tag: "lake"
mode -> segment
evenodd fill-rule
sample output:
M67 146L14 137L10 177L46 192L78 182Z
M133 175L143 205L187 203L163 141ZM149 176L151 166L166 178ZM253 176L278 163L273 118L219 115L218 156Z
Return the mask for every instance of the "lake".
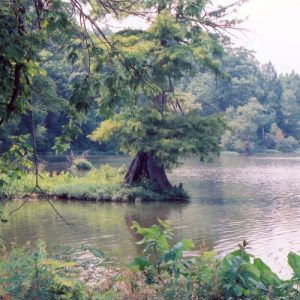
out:
M287 265L287 255L289 251L300 252L300 155L292 154L266 154L248 157L230 153L223 153L211 162L202 163L196 158L187 159L182 166L169 173L170 180L175 184L182 182L185 189L189 192L192 200L188 203L97 203L82 201L55 201L55 206L72 225L66 225L58 217L46 201L29 202L12 216L7 224L0 224L0 237L8 247L13 243L24 244L29 243L33 244L40 239L46 242L48 246L59 243L78 245L87 244L122 257L126 262L140 250L135 243L139 238L130 229L133 219L148 227L156 222L157 218L170 220L175 228L175 240L186 238L192 239L197 246L196 250L214 250L221 256L236 248L237 244L245 240L250 241L250 252L260 257L274 268L283 278L289 272ZM129 158L121 156L95 155L89 158L96 166L107 162L116 166L129 163ZM46 167L58 170L66 168L66 158L45 157L50 164ZM15 202L2 204L8 212L19 204Z

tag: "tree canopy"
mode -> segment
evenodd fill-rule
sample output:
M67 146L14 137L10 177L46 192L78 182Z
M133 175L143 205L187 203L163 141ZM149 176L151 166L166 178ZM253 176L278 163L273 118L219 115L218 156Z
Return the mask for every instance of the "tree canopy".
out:
M208 69L216 74L222 74L220 66L220 58L224 52L220 35L205 29L205 19L202 20L202 12L205 12L205 6L189 7L188 3L182 7L179 5L170 10L164 2L158 5L157 12L148 29L144 30L135 30L129 29L120 31L110 36L115 51L107 52L103 51L104 56L91 65L100 70L98 80L102 92L99 97L100 107L111 109L102 111L110 117L91 136L93 140L106 140L114 134L118 134L120 138L122 151L137 156L129 169L126 178L131 178L127 183L135 183L146 177L153 181L163 190L170 187L164 172L164 168L173 166L178 164L180 158L192 154L198 154L202 158L219 151L218 143L225 124L220 117L212 117L208 118L201 116L193 101L191 94L179 93L176 88L181 79L187 76L191 77L200 72ZM218 29L215 25L211 24L212 29Z

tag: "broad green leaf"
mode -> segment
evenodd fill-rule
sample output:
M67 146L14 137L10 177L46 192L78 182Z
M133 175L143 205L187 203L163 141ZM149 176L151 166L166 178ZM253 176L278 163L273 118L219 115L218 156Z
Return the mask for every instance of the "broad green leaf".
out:
M293 271L295 275L299 276L300 274L300 256L295 253L291 252L288 255L288 262Z
M260 258L255 258L254 260L254 264L259 271L260 273L260 278L263 283L268 286L273 285L278 285L282 283L283 281L273 272L272 271L269 266L264 263Z
M241 273L246 272L247 274L255 279L259 279L260 277L260 273L257 267L249 263L241 263L240 267L240 271Z

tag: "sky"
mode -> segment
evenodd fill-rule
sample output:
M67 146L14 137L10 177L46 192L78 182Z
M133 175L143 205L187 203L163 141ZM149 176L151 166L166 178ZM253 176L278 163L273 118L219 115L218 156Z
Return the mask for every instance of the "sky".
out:
M242 26L248 30L248 32L238 36L237 44L256 51L256 57L262 64L271 61L278 73L288 73L293 70L300 74L300 0L250 0L239 9L238 15L244 18L249 17L244 22ZM224 0L219 0L219 2L224 2Z

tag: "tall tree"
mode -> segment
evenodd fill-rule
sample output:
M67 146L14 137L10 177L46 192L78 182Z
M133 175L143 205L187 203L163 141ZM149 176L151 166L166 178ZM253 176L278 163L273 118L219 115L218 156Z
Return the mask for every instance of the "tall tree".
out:
M218 117L205 118L201 117L198 110L187 96L178 94L175 88L176 84L186 75L193 75L204 69L209 69L220 74L220 63L219 58L223 52L219 36L216 31L233 26L237 21L223 23L223 18L227 13L228 8L222 8L209 12L208 1L199 2L157 3L157 15L147 30L124 30L113 35L111 39L117 51L111 53L101 60L100 73L102 77L101 98L100 102L103 108L111 108L113 112L116 105L120 107L117 114L101 124L100 128L91 135L92 139L97 140L107 139L115 133L120 134L123 139L122 144L123 150L133 154L134 158L125 177L125 182L129 184L137 184L146 177L161 191L171 190L172 186L166 176L165 168L178 163L179 158L191 154L198 154L203 158L219 150L218 142L224 123ZM209 32L208 27L216 32Z

